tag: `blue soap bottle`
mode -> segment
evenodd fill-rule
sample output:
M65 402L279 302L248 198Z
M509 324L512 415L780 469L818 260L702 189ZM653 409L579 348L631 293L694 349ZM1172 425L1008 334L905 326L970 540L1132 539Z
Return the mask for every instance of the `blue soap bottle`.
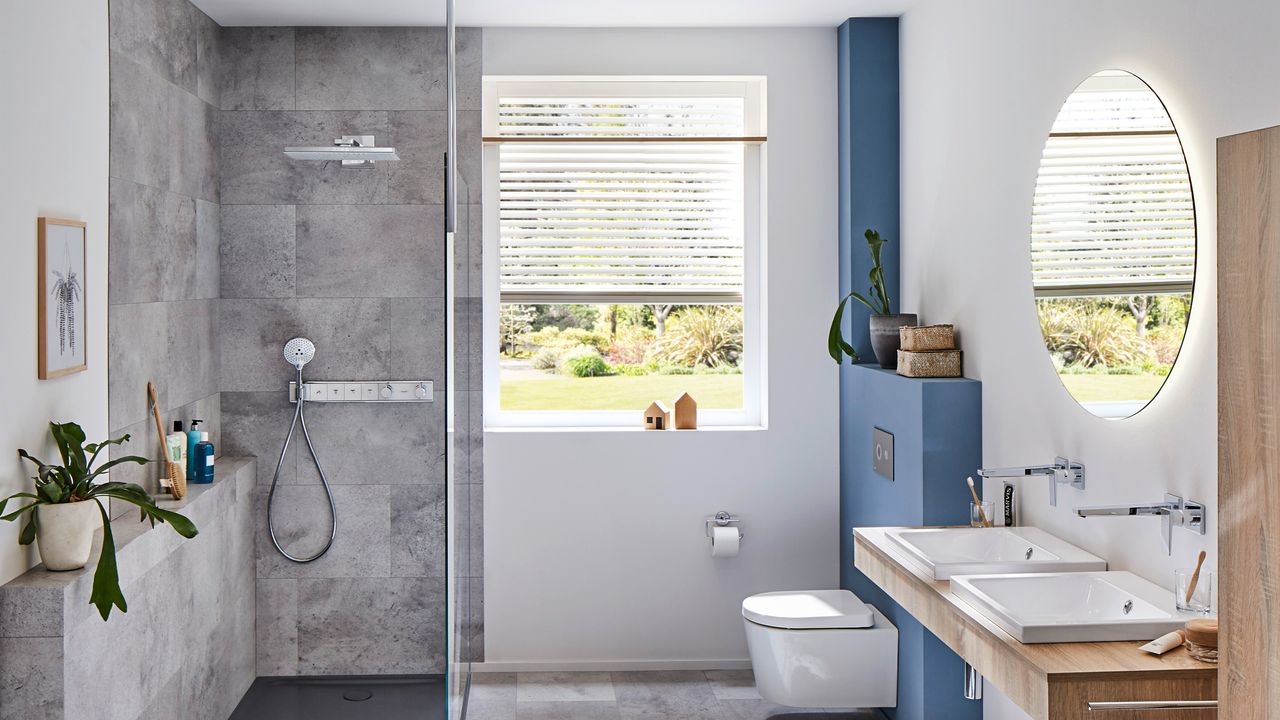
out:
M198 476L200 467L195 461L195 453L197 444L202 440L202 433L198 426L204 421L197 419L192 419L187 435L187 483L199 482Z
M196 473L193 482L202 484L213 483L214 477L215 449L208 432L201 432L201 441L196 444L192 456L187 466L195 468Z

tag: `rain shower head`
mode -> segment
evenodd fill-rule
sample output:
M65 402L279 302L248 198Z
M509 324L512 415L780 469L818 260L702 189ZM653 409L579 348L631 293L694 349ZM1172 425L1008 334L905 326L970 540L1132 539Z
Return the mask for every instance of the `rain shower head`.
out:
M352 168L372 168L375 162L396 161L400 159L394 147L375 147L373 135L345 136L334 140L331 146L285 147L284 152L290 158L300 160L341 161L343 167Z
M287 362L291 364L299 371L309 362L314 358L315 350L314 344L308 339L299 337L291 339L285 344L283 354Z

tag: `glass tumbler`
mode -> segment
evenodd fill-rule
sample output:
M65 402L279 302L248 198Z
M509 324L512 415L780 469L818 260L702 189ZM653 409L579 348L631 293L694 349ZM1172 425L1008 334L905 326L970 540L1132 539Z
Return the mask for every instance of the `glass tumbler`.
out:
M1212 608L1213 580L1213 573L1203 569L1200 572L1194 588L1188 596L1188 592L1194 572L1190 567L1174 570L1175 581L1174 585L1177 609L1181 611L1203 614L1209 614Z
M990 501L981 502L981 508L990 524L984 523L983 514L980 512L978 503L969 502L970 512L970 525L975 528L982 527L994 526L995 519L994 510L994 503Z

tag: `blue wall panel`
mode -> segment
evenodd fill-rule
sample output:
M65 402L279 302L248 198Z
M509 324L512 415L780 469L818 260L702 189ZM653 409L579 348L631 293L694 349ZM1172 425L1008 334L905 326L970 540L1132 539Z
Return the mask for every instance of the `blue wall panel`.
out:
M887 289L894 311L899 311L900 276L899 115L899 61L898 18L851 18L839 28L838 86L839 92L839 225L842 295L853 289L866 294L871 263L864 237L865 229L877 229L889 242L882 250ZM868 327L869 309L854 301L845 312L852 344L864 362L873 359Z
M970 497L964 477L974 473L981 461L981 383L965 379L909 379L874 365L852 365L841 369L841 584L878 608L900 629L898 708L889 715L902 720L978 720L982 704L962 699L962 661L853 566L852 528L856 527L905 525L910 526L967 524ZM894 481L876 474L872 468L872 429L878 427L894 434Z

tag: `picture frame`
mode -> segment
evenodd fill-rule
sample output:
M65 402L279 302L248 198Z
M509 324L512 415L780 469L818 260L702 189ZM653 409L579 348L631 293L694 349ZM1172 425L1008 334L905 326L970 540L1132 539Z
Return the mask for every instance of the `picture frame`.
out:
M80 221L42 216L38 218L38 257L37 309L38 379L54 379L87 370L86 267L86 245L87 223Z

